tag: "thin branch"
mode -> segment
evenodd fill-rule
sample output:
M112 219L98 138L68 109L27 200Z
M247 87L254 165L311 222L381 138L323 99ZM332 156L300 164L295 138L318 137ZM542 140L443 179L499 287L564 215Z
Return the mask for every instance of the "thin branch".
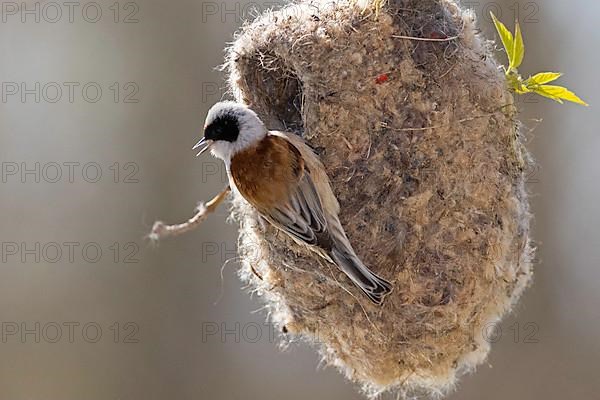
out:
M443 38L432 38L418 37L402 35L391 35L391 37L402 39L418 41L433 42L447 42L455 40L460 38L461 35L464 31L465 25L465 24L464 20L461 28L458 34L454 36Z
M497 113L495 112L493 113L479 115L458 120L451 123L441 125L433 126L418 128L402 128L394 129L395 131L408 132L417 131L421 131L444 128L451 126L455 123L459 124L471 121L482 118L490 117Z
M399 35L391 35L391 37L395 38L411 40L417 41L436 42L446 42L458 39L460 36L458 35L450 37L444 38L428 38L418 37Z
M155 222L148 238L153 241L158 241L167 237L176 236L189 232L197 228L206 218L209 214L215 211L218 206L222 203L231 190L228 185L226 188L206 204L200 203L196 209L196 214L186 222L179 224L171 225L167 225L160 221Z

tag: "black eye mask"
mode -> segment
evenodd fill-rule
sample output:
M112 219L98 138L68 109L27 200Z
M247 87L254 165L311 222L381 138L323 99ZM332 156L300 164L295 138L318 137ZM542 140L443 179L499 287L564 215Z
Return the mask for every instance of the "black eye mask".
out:
M237 118L231 115L225 114L215 119L205 130L204 136L207 140L235 142L239 135L239 124Z

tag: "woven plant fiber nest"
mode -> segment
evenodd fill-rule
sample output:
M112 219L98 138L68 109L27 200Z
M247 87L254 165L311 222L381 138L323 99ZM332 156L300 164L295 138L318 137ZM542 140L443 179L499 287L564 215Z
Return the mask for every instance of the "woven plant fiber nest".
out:
M326 364L334 365L371 395L391 389L405 395L413 393L442 394L454 385L456 377L484 361L490 347L484 336L489 327L510 310L530 280L531 249L529 237L529 217L524 170L529 159L520 136L513 98L491 54L491 45L478 36L473 15L449 0L390 0L378 13L366 11L351 1L298 1L279 11L268 12L243 27L228 51L226 65L232 95L255 110L270 129L290 130L302 136L321 158L341 206L340 219L358 255L371 270L394 284L394 290L381 307L371 304L340 271L259 219L254 210L240 197L233 198L233 214L240 223L239 249L243 260L241 276L264 300L273 322L289 337L299 335L315 342Z

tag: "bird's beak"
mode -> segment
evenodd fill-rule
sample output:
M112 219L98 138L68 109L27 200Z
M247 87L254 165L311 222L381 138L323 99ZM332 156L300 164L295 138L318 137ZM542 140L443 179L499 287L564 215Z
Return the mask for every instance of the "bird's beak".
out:
M201 147L202 147L200 151L198 152L196 156L199 156L208 150L209 150L213 143L213 141L211 140L207 140L206 138L202 138L193 148L192 150L195 150Z

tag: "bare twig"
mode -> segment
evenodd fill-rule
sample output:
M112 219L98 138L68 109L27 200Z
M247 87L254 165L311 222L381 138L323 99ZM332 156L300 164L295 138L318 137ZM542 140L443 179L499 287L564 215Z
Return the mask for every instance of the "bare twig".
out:
M196 214L186 222L179 224L171 225L167 225L160 221L155 222L148 238L153 241L157 241L168 237L180 235L191 231L197 228L206 218L209 214L215 211L218 206L222 203L231 190L228 185L226 188L206 204L200 203L196 209Z
M447 42L459 39L464 30L465 26L464 20L461 28L458 34L454 36L442 38L433 38L418 37L402 35L391 35L391 37L401 39L417 41L432 42Z
M453 123L463 123L471 121L482 118L490 117L497 113L495 112L493 113L485 114L481 115L477 115L472 117L465 118L455 121L451 123L441 125L425 127L417 128L404 128L394 129L397 131L406 132L419 131L423 131L433 129L437 129L447 127L453 125Z
M447 42L458 39L460 36L458 35L450 37L444 38L429 38L417 37L401 35L391 35L391 37L396 38L410 40L418 41L435 42Z

